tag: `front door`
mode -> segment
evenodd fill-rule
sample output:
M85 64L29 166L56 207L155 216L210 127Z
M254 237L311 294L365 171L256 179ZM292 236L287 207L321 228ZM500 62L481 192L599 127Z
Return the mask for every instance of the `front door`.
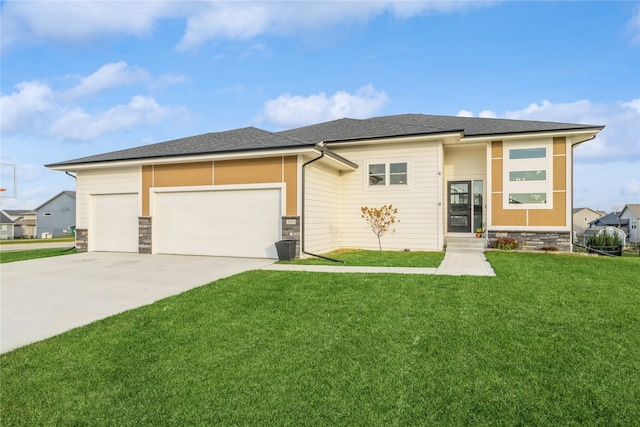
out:
M452 181L448 183L448 232L471 232L472 228L471 181Z

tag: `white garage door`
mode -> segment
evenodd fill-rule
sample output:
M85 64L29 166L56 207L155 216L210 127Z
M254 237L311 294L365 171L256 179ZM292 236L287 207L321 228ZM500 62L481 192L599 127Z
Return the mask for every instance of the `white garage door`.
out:
M91 220L88 239L90 251L125 252L138 252L138 194L108 194L104 195L91 195Z
M160 192L155 194L153 221L153 245L155 253L197 255L278 258L274 243L280 239L281 203L281 189L268 189L256 189L174 192Z

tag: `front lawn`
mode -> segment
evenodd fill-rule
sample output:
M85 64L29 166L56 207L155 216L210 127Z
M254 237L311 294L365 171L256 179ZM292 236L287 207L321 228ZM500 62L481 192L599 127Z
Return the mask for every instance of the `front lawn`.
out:
M64 255L75 254L77 249L71 248L67 249L63 248L48 248L46 249L39 249L19 251L4 251L0 252L0 263L4 263L29 260L33 259L58 256Z
M486 254L498 277L372 274L323 274L304 272L254 271L234 276L0 356L2 425L112 425L125 426L224 425L260 426L269 425L352 426L420 425L435 426L589 425L614 426L637 425L640 413L640 258L596 258L567 255L490 252Z
M377 251L342 249L321 255L323 256L344 262L344 265L357 266L407 267L436 268L440 265L444 257L444 252L411 252L389 251ZM310 257L310 258L288 261L282 261L279 263L288 264L325 265L343 265L343 264L321 258Z

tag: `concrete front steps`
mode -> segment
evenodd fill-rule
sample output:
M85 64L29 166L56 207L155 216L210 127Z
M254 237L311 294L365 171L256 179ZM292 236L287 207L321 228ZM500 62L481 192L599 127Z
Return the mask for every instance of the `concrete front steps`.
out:
M471 236L461 235L463 236L445 235L445 244L444 244L446 252L460 252L483 253L485 250L487 242L486 238L482 237L482 238L475 237L475 235Z

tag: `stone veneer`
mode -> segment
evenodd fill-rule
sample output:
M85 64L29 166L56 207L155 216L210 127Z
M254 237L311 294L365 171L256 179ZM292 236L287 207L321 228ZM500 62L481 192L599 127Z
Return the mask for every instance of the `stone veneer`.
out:
M77 253L78 252L87 252L88 250L88 229L76 229L75 244Z
M554 247L561 251L571 252L571 232L545 232L523 231L489 231L488 235L490 247L499 237L506 238L513 238L519 245L518 250L539 250L544 247Z
M296 240L296 258L300 257L300 235L301 231L300 222L300 216L282 216L282 240Z
M143 254L152 254L152 218L147 216L144 217L139 217L139 234L138 253Z

